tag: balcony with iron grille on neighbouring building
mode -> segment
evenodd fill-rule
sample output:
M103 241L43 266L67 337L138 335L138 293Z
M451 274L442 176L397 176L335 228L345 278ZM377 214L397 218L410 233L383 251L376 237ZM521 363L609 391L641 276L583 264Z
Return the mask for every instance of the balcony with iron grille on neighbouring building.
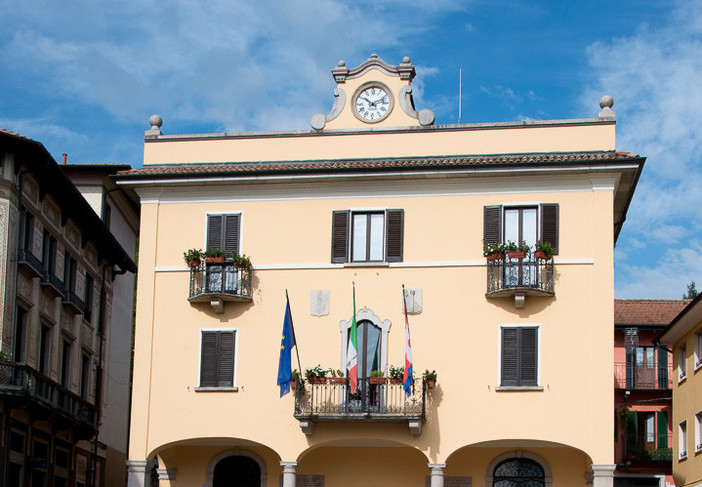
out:
M224 262L215 264L204 262L190 268L189 291L189 296L188 300L192 303L210 303L218 313L223 311L223 302L252 302L251 285L251 269L237 266L232 262Z
M421 425L426 421L426 382L420 378L414 379L408 396L402 383L383 377L358 378L358 386L356 391L352 394L347 378L330 379L324 378L318 382L311 380L300 380L295 383L295 404L294 417L299 420L301 429L308 435L314 432L314 423L355 423L359 422L390 423L407 423L412 434L417 435L421 434Z

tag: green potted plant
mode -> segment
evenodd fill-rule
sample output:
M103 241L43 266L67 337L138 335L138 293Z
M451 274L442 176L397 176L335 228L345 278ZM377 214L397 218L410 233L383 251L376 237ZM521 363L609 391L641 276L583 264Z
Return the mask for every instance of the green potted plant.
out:
M512 241L508 241L505 248L508 256L511 259L523 259L530 250L530 246L523 241L520 243L516 243Z
M0 360L4 361L8 361L9 359L9 355L5 352L4 351L0 351Z
M235 266L241 268L249 269L251 266L251 261L249 257L244 254L240 254L234 253L233 256L233 261Z
M290 389L295 391L297 383L300 381L300 374L298 370L297 369L293 369L291 373Z
M423 374L423 378L427 386L427 388L432 389L434 388L437 378L437 374L435 370L429 371L427 368Z
M194 249L190 249L183 253L184 260L190 268L197 267L201 264L202 254L203 256L202 250L193 248Z
M216 248L205 250L204 255L206 264L223 264L226 257L229 257L229 255L226 251Z
M397 367L390 365L389 370L390 384L402 384L404 377L404 367Z
M555 251L553 247L549 242L545 242L537 241L535 246L535 250L534 255L537 259L544 260L550 260L552 257Z
M489 243L484 245L484 255L488 261L503 260L504 258L505 245L501 243Z
M384 376L384 372L380 370L373 370L370 377L369 378L369 384L385 384L387 380Z
M324 384L326 381L326 377L327 369L322 369L320 364L312 368L305 369L305 376L310 384Z
M346 382L343 371L339 369L333 370L335 369L328 369L330 370L331 378L329 378L329 382L332 384L345 384Z

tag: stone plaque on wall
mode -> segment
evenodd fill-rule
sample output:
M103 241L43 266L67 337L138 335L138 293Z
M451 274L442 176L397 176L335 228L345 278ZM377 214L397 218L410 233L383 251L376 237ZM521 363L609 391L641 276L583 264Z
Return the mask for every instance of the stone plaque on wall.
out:
M311 290L310 293L310 314L313 316L325 316L329 314L330 290Z

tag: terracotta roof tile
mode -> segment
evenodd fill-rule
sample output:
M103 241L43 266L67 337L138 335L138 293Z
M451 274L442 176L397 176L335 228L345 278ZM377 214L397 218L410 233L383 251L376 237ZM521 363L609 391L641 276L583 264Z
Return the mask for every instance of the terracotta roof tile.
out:
M689 299L672 300L654 299L615 299L614 310L614 321L616 325L667 325L690 303Z
M443 168L473 166L506 165L530 165L572 163L580 163L634 159L640 156L626 152L606 151L592 152L549 153L541 154L512 154L455 156L379 159L348 159L289 161L181 164L177 163L151 166L120 172L126 179L153 176L209 176L254 173L331 171L380 169L429 168Z

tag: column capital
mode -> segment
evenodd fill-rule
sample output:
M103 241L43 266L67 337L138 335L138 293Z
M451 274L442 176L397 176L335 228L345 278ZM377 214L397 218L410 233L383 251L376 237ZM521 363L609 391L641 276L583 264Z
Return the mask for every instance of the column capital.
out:
M148 463L147 461L133 460L127 460L126 463L128 470L134 472L145 472L147 467Z
M447 464L443 463L429 463L428 465L432 472L436 471L437 472L443 472L443 471L447 466Z
M280 461L279 463L284 469L292 469L292 471L295 471L297 466L297 462L291 461Z
M615 464L592 464L591 468L593 475L593 479L592 483L593 487L613 487L613 477L616 466Z

